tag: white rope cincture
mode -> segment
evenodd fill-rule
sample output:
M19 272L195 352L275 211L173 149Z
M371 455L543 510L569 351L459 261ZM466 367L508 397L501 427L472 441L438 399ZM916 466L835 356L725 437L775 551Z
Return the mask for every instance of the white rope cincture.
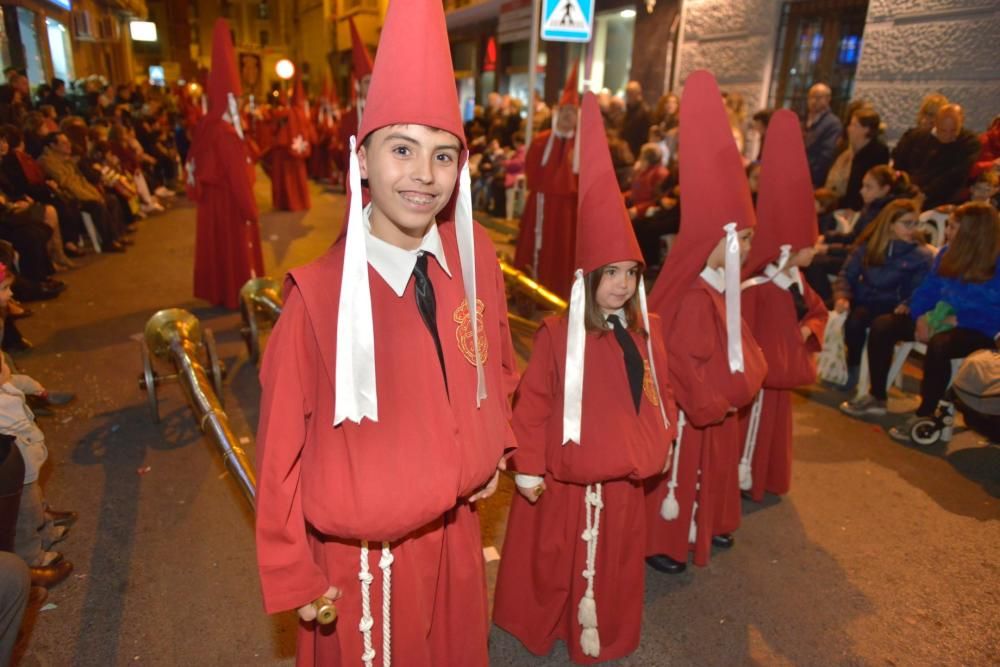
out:
M586 486L584 499L585 509L585 529L581 536L586 545L586 568L581 575L587 580L587 588L578 605L578 621L582 628L580 644L584 654L591 657L598 657L601 648L598 627L596 603L594 592L594 579L596 575L596 558L599 533L600 513L603 506L602 483Z
M536 210L534 236L534 244L532 264L532 277L537 280L538 278L538 267L543 238L544 214L544 193L538 192L536 195Z
M678 478L679 459L682 437L686 423L686 418L683 411L679 411L678 416L678 426L677 437L674 445L673 454L671 475L668 485L668 493L661 506L660 513L664 520L668 521L675 520L679 515L679 504L676 498L676 488L678 485Z
M369 552L368 542L363 540L361 544L360 555L360 569L358 575L361 586L362 612L359 628L363 636L364 651L361 657L365 667L373 667L373 663L376 653L373 647L371 631L373 624L373 619L371 615L370 587L373 580L373 577L369 570L368 558Z
M752 470L752 462L755 451L761 415L764 390L762 388L758 393L751 410L743 454L739 466L739 485L741 490L748 491L753 487Z
M361 586L362 613L358 628L362 632L364 649L361 659L366 667L372 667L377 653L373 645L372 632L374 621L371 611L370 589L373 579L369 566L369 542L362 539L360 551L360 569L358 575ZM382 575L382 629L383 639L382 644L383 656L382 661L383 667L391 667L391 567L394 559L388 542L382 542L379 565Z
M391 568L394 558L391 552L389 542L383 542L379 566L382 572L382 589L383 601L382 606L383 652L382 667L390 667L391 663L391 580L392 572Z
M699 504L697 499L700 495L700 483L701 471L699 468L698 473L699 480L696 484L695 490L696 492L696 498L693 503L690 526L689 529L689 543L694 544L697 539L697 535L698 531L696 518Z

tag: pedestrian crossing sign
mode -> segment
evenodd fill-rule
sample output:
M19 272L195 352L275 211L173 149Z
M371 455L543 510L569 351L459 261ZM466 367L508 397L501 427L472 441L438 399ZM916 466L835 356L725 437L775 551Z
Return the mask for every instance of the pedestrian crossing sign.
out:
M590 42L592 35L594 12L594 0L543 0L543 11L541 25L541 39L548 41L579 42Z

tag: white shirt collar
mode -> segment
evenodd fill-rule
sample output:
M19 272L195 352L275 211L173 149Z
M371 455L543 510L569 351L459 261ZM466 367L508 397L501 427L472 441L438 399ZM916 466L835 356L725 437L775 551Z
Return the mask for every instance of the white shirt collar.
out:
M777 264L771 263L766 266L764 270L765 275L776 285L782 289L788 290L792 284L798 284L800 291L804 291L801 276L798 267L792 267L787 271L778 271Z
M711 286L720 293L725 293L725 270L723 266L717 269L706 266L700 274L700 277L706 281Z
M413 272L419 253L428 253L432 255L447 275L451 276L436 222L432 224L422 239L419 248L412 250L405 250L375 237L371 232L371 203L364 210L363 215L368 262L385 281L398 296L402 296Z
M608 329L613 328L607 319L613 316L617 316L623 327L628 327L628 319L624 308L622 308L606 315L605 316L605 321L608 325Z

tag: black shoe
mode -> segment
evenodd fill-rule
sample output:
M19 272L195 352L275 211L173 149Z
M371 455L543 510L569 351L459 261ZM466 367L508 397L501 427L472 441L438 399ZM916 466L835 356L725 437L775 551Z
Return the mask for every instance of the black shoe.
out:
M653 569L666 574L678 574L683 573L686 569L686 563L675 560L665 555L656 555L645 558L646 564Z
M735 540L732 534L720 534L712 537L712 544L717 547L724 549L730 549L734 544Z

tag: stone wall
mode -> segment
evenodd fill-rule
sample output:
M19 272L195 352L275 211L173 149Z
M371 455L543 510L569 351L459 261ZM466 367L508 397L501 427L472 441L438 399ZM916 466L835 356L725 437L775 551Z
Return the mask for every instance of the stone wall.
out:
M1000 0L871 0L855 85L855 96L871 100L887 124L889 141L895 141L913 122L922 97L928 92L939 91L951 100L962 104L966 112L966 126L976 132L982 132L995 114L1000 113L1000 6Z
M709 69L714 73L722 90L741 93L750 113L766 106L771 67L780 15L781 0L684 0L683 5L683 19L679 58L679 80L682 84L688 74L696 69Z

